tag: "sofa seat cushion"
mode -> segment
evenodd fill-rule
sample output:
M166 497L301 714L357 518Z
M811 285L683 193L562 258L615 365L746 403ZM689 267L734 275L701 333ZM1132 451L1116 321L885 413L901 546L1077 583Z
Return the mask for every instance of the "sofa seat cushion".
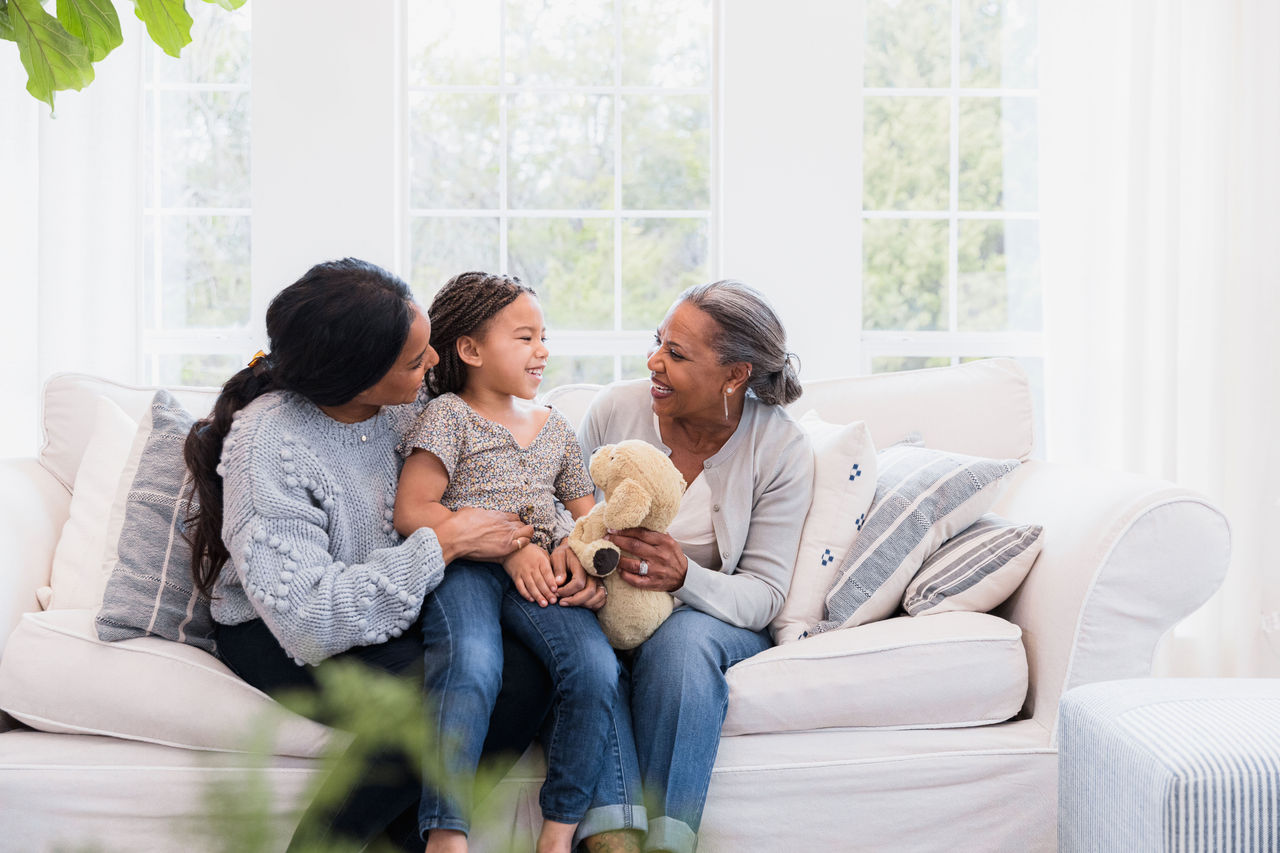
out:
M317 758L334 735L329 728L290 712L239 678L215 657L191 646L149 636L107 644L97 639L93 611L72 609L25 614L9 639L0 663L0 708L36 730L59 733L97 734L195 750L248 751L260 746L263 727L274 726L273 755Z
M918 617L903 616L821 634L770 649L732 667L727 674L730 696L723 734L738 735L848 727L865 728L920 729L983 725L1008 720L1021 709L1028 689L1028 667L1019 626L987 613L950 612Z

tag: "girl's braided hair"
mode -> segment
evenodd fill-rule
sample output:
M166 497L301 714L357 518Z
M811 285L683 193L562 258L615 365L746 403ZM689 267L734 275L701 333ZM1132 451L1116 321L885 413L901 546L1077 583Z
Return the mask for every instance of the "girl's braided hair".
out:
M489 321L524 292L536 296L535 291L522 283L518 277L474 271L453 276L436 295L429 309L431 328L431 345L439 357L439 361L427 374L427 387L432 394L461 391L465 387L467 366L458 355L456 342L462 336L481 337Z

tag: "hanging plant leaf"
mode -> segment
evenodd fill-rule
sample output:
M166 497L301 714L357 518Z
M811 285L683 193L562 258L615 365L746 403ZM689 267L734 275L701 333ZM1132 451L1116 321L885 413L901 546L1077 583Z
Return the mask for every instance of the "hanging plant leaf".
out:
M122 43L123 37L120 21L112 4L106 0L57 0L57 18L69 33L88 46L91 61L96 62L101 60Z
M204 0L206 2L215 4L228 11L233 11L244 5L247 0Z
M135 0L135 15L145 23L151 39L167 53L175 58L179 57L181 49L191 41L190 31L193 21L185 9L183 0Z
M7 6L7 0L0 0L0 39L15 41L14 29L9 17Z
M11 0L8 4L9 18L22 63L28 74L27 91L53 108L55 90L81 89L95 79L88 48L73 36L54 18L45 11L38 0Z

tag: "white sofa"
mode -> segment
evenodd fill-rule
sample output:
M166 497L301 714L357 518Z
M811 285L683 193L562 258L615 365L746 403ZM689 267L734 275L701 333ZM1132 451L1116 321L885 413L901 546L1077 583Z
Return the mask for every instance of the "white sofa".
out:
M1032 401L1025 377L1012 361L992 360L950 368L808 383L795 411L814 409L829 422L866 421L881 448L916 431L932 447L983 456L1024 459L994 508L1007 519L1043 524L1046 543L1027 580L994 615L964 613L895 618L775 648L731 671L730 710L709 792L700 845L702 851L843 850L1054 850L1056 842L1056 707L1064 689L1099 680L1146 676L1160 637L1210 596L1226 571L1230 534L1223 514L1200 496L1165 481L1033 461ZM44 390L44 446L38 458L0 461L0 707L16 711L30 726L5 716L0 726L0 849L30 851L79 848L130 852L213 849L192 832L192 820L208 810L208 786L219 780L238 780L258 763L250 754L227 749L224 731L202 740L202 727L236 703L268 703L198 649L152 638L100 645L92 634L92 610L41 610L37 590L45 586L92 424L95 397L108 396L134 418L144 414L152 392L79 375L53 377ZM287 745L266 763L267 805L281 849L298 815L302 791L315 774L326 731L299 718ZM541 759L534 748L493 794L510 800L503 821L477 829L474 849L524 849L533 836ZM578 385L552 392L557 405L575 420L594 392ZM818 717L776 712L798 693L822 696ZM144 664L153 677L181 682L164 702L165 685L134 686L128 673ZM210 392L186 389L178 395L193 412L208 408ZM200 685L185 686L197 669Z

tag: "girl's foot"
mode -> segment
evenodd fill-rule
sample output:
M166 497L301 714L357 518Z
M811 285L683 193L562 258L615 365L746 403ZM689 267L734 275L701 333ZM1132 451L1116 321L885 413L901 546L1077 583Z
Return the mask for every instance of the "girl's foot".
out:
M641 853L641 832L634 830L615 830L601 833L584 839L583 843L588 853Z
M544 819L541 832L537 844L536 853L571 853L574 833L577 829L578 823L564 823Z
M434 829L429 832L425 853L467 853L468 847L467 835L463 832L457 830L439 829Z

